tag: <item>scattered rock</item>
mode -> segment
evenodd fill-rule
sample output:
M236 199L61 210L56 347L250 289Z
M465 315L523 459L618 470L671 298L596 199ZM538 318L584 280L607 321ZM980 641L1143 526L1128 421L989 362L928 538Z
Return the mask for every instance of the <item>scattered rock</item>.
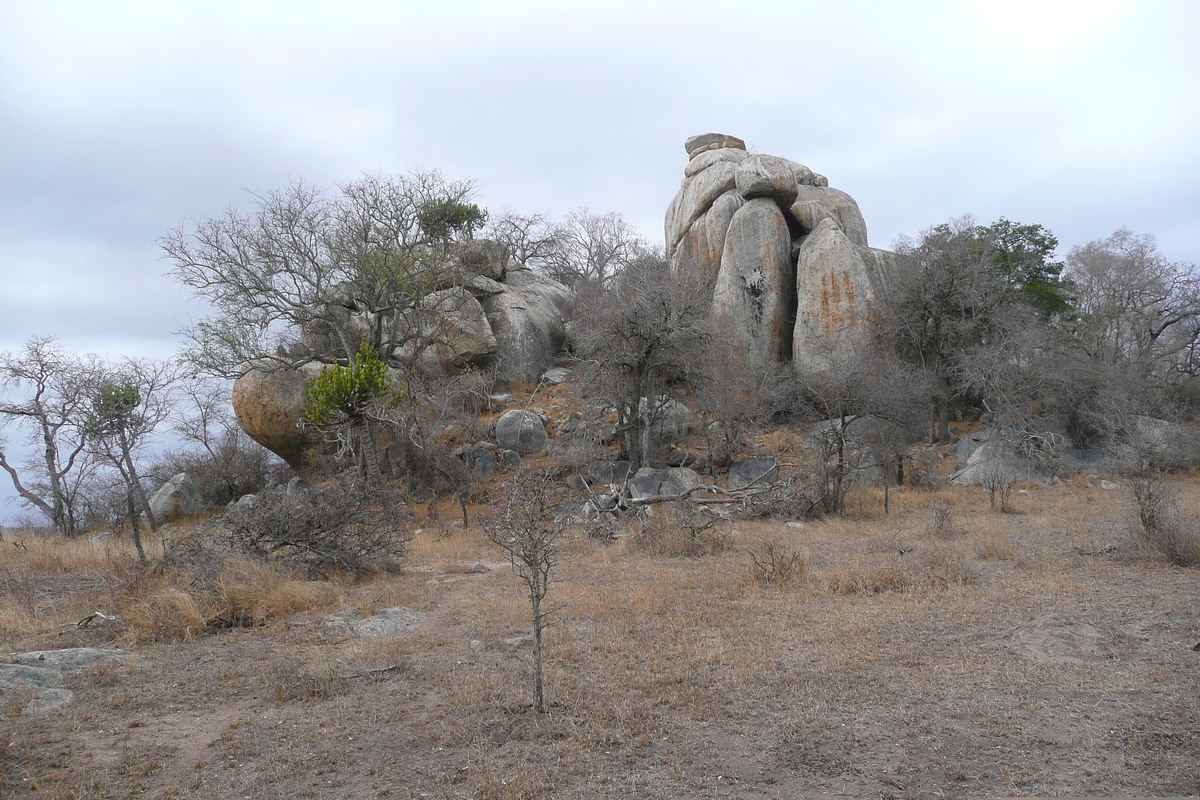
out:
M489 453L486 452L475 459L472 469L472 476L479 479L487 477L493 474L499 469L499 465L495 457Z
M19 664L62 671L73 671L99 664L119 663L128 660L130 656L127 652L115 649L82 647L18 653L12 655L13 661Z
M660 496L663 482L667 479L666 470L644 467L639 469L636 473L628 482L628 488L632 499L639 500Z
M73 701L75 694L66 688L50 688L44 690L24 707L22 714L29 715L48 711L52 709L63 707Z
M0 664L0 693L7 694L15 692L35 692L60 684L63 679L61 673L57 670L44 667L29 666L22 664Z
M584 490L588 489L590 485L586 477L576 473L567 475L564 481L570 488L578 490Z
M540 453L547 445L548 437L541 417L529 411L515 409L505 413L495 424L496 439L501 447L513 450L523 455Z
M407 631L416 626L426 616L421 612L407 608L400 607L385 609L370 617L365 618L353 624L352 629L355 634L361 638L374 639L397 634Z
M1119 488L1119 484L1106 480L1101 479L1100 484L1100 488L1103 490L1110 491L1115 490Z
M571 371L564 367L554 367L547 370L542 377L542 381L550 385L559 385L565 382L570 377Z
M182 472L175 475L160 488L148 502L157 522L161 524L198 514L205 510L206 506L204 499L195 483L187 473Z
M778 465L775 457L761 456L734 462L730 467L728 483L731 489L743 489L752 485L759 486L767 485L778 476Z
M801 522L795 521L790 521L786 523L786 527L790 529L797 530L802 530L806 528L806 524Z
M485 648L485 644L482 640L474 639L469 641L469 648L473 651L481 651Z

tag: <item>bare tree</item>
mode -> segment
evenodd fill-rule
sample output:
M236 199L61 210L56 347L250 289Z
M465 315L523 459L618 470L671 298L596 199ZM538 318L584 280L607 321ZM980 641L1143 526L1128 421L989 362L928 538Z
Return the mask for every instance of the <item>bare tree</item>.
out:
M58 533L69 536L77 531L80 524L80 488L94 468L80 427L82 411L88 401L87 388L90 378L89 362L63 352L49 336L29 340L22 354L0 353L0 388L11 394L0 401L0 429L10 422L26 430L29 444L37 447L39 456L24 467L24 477L6 455L3 439L0 439L0 467L7 472L18 495L26 502L45 515Z
M1200 369L1197 349L1200 344L1200 278L1193 263L1171 262L1158 252L1153 235L1135 235L1123 228L1107 238L1076 247L1068 253L1066 274L1073 284L1078 315L1073 329L1089 357L1103 362L1138 364L1144 377L1166 382L1181 375L1194 376Z
M711 472L728 467L744 444L743 438L747 431L769 422L788 409L795 392L790 365L776 363L750 364L744 361L744 353L728 342L717 340L711 347L703 363L702 378L693 397L693 409L699 413L707 445L708 465Z
M649 261L629 267L606 290L592 285L580 292L576 352L591 363L595 371L593 386L598 396L617 410L618 424L634 472L651 461L651 437L656 415L665 406L661 399L677 396L699 383L702 377L704 352L712 337L707 304L686 280L672 276L663 261Z
M886 478L889 466L901 464L904 451L913 440L913 431L919 429L920 409L926 388L920 376L895 359L870 352L849 353L842 349L830 348L823 361L827 368L797 374L797 397L802 415L815 423L812 433L817 444L820 507L825 513L839 514L844 511L846 499L860 468L882 468Z
M174 363L149 360L127 359L123 363L101 366L93 377L87 407L83 409L83 430L90 450L96 458L116 471L126 490L128 515L139 559L146 562L138 521L143 513L152 532L157 530L158 522L150 505L144 484L140 462L155 432L171 415L174 401L173 386L178 377Z
M561 606L546 608L545 603L554 570L559 561L561 544L567 529L566 517L556 505L552 488L557 482L551 472L545 470L536 472L519 472L507 483L505 497L484 527L489 539L504 550L514 570L527 586L531 610L534 662L534 707L537 714L544 711L543 665L544 661L543 634L552 616Z
M286 474L286 466L273 454L252 440L237 424L230 405L230 388L227 381L195 376L180 381L177 388L178 403L171 419L171 429L182 445L168 451L153 469L162 481L179 472L188 472L207 502L215 506L222 506L247 494L259 492Z
M177 278L212 305L214 316L187 330L186 358L206 372L236 378L251 361L291 366L316 359L327 362L350 359L364 339L385 358L403 360L411 367L430 343L421 341L429 333L417 322L432 313L425 297L446 286L456 238L468 238L486 215L470 201L471 183L447 180L435 171L400 178L366 177L325 192L299 182L256 199L258 208L249 213L230 210L224 217L199 221L192 229L178 228L159 241Z

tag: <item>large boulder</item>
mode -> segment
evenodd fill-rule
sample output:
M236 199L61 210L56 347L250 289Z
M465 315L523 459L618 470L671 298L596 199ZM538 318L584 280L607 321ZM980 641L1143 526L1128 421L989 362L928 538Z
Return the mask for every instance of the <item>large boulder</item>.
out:
M747 361L792 362L799 371L828 367L839 353L855 353L865 346L876 299L885 295L895 266L893 254L868 247L866 223L852 196L828 185L828 179L802 164L775 156L746 153L744 143L735 137L712 133L690 138L686 145L689 157L680 189L668 207L665 220L666 255L672 272L700 287L724 330Z
M869 345L876 296L870 273L859 249L831 219L823 219L815 230L804 238L797 255L796 290L797 303L792 341L792 360L798 369L819 370L834 365L839 355L856 353Z
M740 461L735 461L730 467L728 481L730 489L743 489L751 486L760 487L768 485L778 476L778 463L774 457L754 457Z
M162 486L149 501L150 507L157 523L172 522L181 518L193 516L205 510L206 504L196 484L187 473L178 473Z
M500 447L515 451L523 455L540 453L546 446L548 438L542 419L538 415L526 410L515 409L507 412L495 423L495 431L497 442Z
M232 404L238 424L255 441L278 455L296 470L303 470L309 451L318 443L310 432L299 427L304 415L305 383L319 375L324 365L315 362L291 368L264 361L250 367L233 385Z
M482 305L468 287L455 286L450 288L428 294L422 299L414 313L417 318L412 327L420 331L419 340L428 344L419 355L419 364L428 372L450 372L483 363L498 351L498 342Z
M521 378L534 385L563 346L566 338L566 323L572 312L574 299L571 290L556 281L526 269L509 269L503 282L504 292L483 298L481 304L496 340L496 353L485 363L504 379Z
M690 430L691 412L684 403L661 395L652 407L646 397L639 400L639 414L644 425L649 425L651 439L660 444L676 441L686 437Z
M764 196L749 200L734 213L728 229L712 302L715 316L721 328L751 363L773 363L786 358L791 339L790 331L795 285L791 257L791 242L787 222L776 203Z

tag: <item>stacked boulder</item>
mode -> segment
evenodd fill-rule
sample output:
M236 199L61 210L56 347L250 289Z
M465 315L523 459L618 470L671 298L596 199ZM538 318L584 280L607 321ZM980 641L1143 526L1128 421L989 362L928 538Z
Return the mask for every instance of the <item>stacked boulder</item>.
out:
M454 265L447 269L442 284L425 296L410 314L381 320L386 335L393 325L406 328L390 338L401 343L381 357L412 363L426 372L446 372L476 367L493 369L500 378L520 378L534 384L563 347L574 298L570 288L521 266L510 265L507 250L497 242L478 240L459 244ZM305 456L316 442L298 425L303 418L305 383L321 372L325 364L314 361L295 368L282 367L276 362L252 364L233 386L232 402L238 423L249 436L297 469L303 469ZM358 309L347 299L339 300L336 292L329 302L343 304L350 318L349 328L363 337L381 321L368 311ZM431 342L416 353L414 342Z
M685 144L689 159L682 186L667 210L665 228L667 258L673 273L697 284L728 336L749 363L793 362L797 369L826 369L839 353L858 351L868 340L877 297L885 291L895 254L868 247L866 224L853 197L829 186L827 178L796 162L774 156L748 153L741 138L711 133L689 138Z

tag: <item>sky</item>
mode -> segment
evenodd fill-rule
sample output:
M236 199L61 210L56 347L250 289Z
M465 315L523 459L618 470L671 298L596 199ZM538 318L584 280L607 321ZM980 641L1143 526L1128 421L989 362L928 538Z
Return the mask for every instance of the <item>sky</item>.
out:
M754 150L803 162L858 200L875 247L959 215L1042 224L1060 238L1060 253L1124 227L1154 235L1170 260L1197 262L1200 246L1200 4L1189 0L817 2L601 2L304 2L77 2L0 0L0 351L18 350L32 336L53 335L69 350L164 358L178 349L178 332L205 312L171 276L155 241L174 228L255 204L255 196L297 180L328 187L369 174L433 169L475 182L480 206L561 217L580 208L621 214L650 240L661 243L664 212L683 176L686 137L703 132L732 133Z

